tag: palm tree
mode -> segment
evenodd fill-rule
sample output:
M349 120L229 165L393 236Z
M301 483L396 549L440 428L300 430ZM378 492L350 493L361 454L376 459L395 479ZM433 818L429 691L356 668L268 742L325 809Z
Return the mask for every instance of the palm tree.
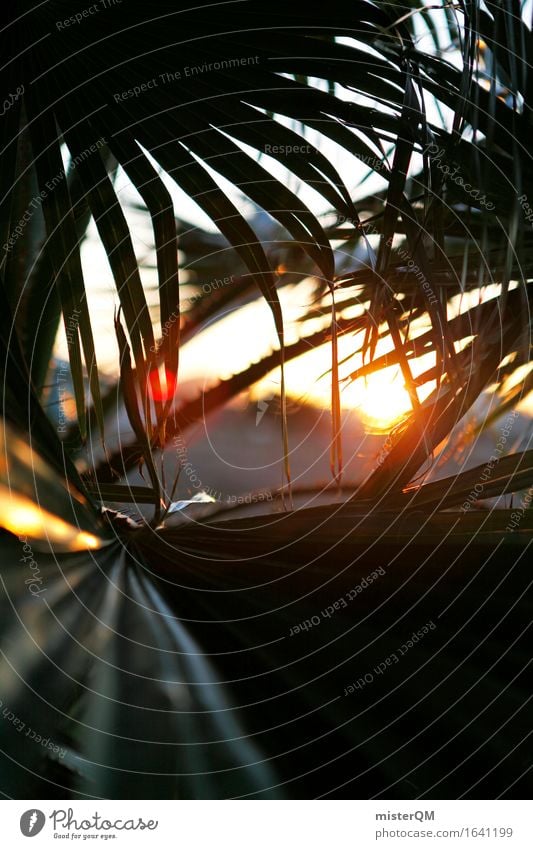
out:
M435 4L334 2L319 6L249 0L177 9L173 3L103 2L86 9L53 0L8 6L2 36L1 204L2 522L3 528L2 791L11 797L134 798L319 796L523 795L527 773L527 571L533 458L525 443L512 453L515 406L530 392L529 354L533 176L529 154L531 30L517 2ZM172 524L176 481L165 479L160 452L194 424L277 367L280 374L281 510L252 516L213 515ZM371 474L327 505L293 510L285 370L288 361L327 342L331 347L331 470L336 487L343 483L341 387L395 364L400 371L412 407L391 432ZM279 344L269 355L243 369L190 401L179 396L178 352L226 307L264 298ZM169 176L213 222L236 258L223 260L234 282L213 297L184 299L178 248L190 263L196 252L208 277L223 268L177 227ZM117 384L104 383L96 359L98 329L89 307L80 247L92 219L110 264L120 308L114 317L120 372ZM446 443L459 445L461 421L491 389L482 426L501 423L499 441L475 468L426 482L423 474ZM125 174L152 219L160 315L151 312L115 175ZM68 428L53 422L48 408L54 344L63 322L76 415ZM356 200L322 146L327 141L380 176L383 187ZM279 291L315 279L313 300L302 309L300 339L288 341ZM279 224L265 245L227 187L230 183ZM332 215L321 220L271 165L276 162L329 206ZM117 408L128 415L130 441L108 450ZM349 337L362 358L356 370L339 355L339 337ZM487 505L513 492L518 508L491 510ZM146 504L136 522L116 508ZM144 470L145 484L133 486L127 475L136 466Z

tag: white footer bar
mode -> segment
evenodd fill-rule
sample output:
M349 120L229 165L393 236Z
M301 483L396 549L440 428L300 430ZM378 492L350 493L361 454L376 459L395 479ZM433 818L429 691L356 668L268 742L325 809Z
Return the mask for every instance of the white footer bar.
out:
M443 847L485 847L489 849L533 849L533 827L531 821L531 803L526 801L352 801L127 801L71 801L5 800L0 809L2 824L1 845L9 848L22 846L43 847L69 845L111 846L120 849L139 846L182 847L189 849L326 849L330 847L361 849L369 847L420 849Z

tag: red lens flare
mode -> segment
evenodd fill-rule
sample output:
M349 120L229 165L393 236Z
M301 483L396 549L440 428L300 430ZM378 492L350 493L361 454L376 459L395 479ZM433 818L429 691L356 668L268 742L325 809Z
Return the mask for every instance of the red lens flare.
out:
M155 401L165 402L170 400L174 397L176 386L176 376L169 368L152 369L149 375L149 382L152 396Z

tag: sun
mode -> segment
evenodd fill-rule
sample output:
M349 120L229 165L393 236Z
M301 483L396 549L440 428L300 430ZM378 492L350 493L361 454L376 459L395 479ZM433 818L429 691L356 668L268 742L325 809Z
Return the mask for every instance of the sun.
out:
M385 369L369 376L366 380L361 378L349 387L347 391L353 391L353 401L349 404L350 408L357 410L363 424L368 432L379 433L388 432L412 410L411 401L399 369L394 367Z
M226 379L243 371L247 363L256 363L278 347L274 326L270 319L266 305L260 301L255 301L232 312L187 343L181 356L181 381L200 380L205 383L206 378ZM343 378L364 366L362 351L365 333L360 331L354 334L343 334L337 339L341 378L340 389L341 408L355 411L367 433L388 434L413 409L400 367L396 362L377 372L353 381ZM325 410L331 409L331 344L326 342L308 350L285 364L285 381L287 396L294 408L303 403ZM286 318L286 345L300 340L302 303L314 293L309 280L309 287L286 286L280 293ZM247 398L253 402L270 399L281 382L279 366L252 387ZM430 351L411 358L409 364L414 379L435 367L435 355ZM394 347L389 336L382 332L374 352L374 358L394 354ZM435 381L429 378L417 387L419 400L422 404L435 388ZM426 318L411 321L410 332L416 336L426 333L430 326ZM325 327L324 316L306 319L306 333ZM358 306L344 310L347 317L360 318L360 310ZM172 386L172 378L160 378L163 386ZM243 349L247 358L243 363ZM216 349L216 358L210 353Z
M411 400L405 386L399 366L391 366L353 382L346 381L341 384L341 405L343 409L356 411L366 432L378 434L387 433L412 410ZM286 387L288 397L295 401L314 405L329 410L331 402L331 386L329 374L324 374L328 369L330 353L329 346L314 350L286 364ZM272 386L276 381L279 386L279 375L273 373L255 387L253 395L257 400L272 393Z

